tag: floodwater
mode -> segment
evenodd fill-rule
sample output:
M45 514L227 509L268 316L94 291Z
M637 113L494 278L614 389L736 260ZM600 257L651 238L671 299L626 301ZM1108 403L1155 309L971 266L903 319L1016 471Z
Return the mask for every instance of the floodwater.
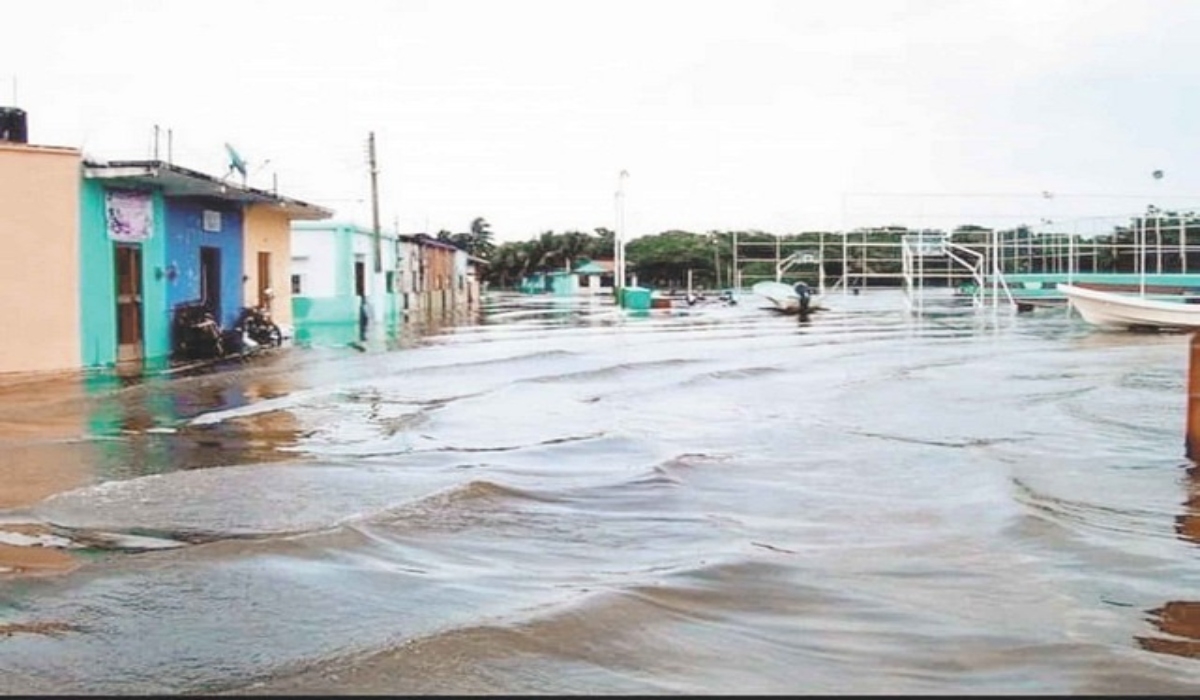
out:
M429 330L398 347L295 348L191 376L25 380L0 387L0 667L0 689L7 693L454 694L1195 694L1200 691L1200 479L1185 455L1189 335L1099 332L1061 308L1022 314L982 309L928 291L919 314L907 311L900 291L869 291L857 296L835 292L807 322L760 308L754 299L632 314L598 301L493 295L481 320Z

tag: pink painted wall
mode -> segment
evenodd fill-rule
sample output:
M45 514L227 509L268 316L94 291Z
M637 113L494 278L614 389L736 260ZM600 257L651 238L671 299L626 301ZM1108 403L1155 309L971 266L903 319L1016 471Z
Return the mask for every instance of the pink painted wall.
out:
M73 149L0 142L0 239L4 247L0 260L0 308L5 309L5 332L0 334L0 373L77 369L80 364L79 239L80 221L81 152Z

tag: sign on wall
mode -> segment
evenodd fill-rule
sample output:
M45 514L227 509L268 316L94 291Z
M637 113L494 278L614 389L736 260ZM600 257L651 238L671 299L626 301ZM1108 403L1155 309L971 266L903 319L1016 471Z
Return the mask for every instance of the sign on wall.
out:
M106 213L108 237L113 240L131 242L140 242L149 238L153 230L153 210L151 194L144 192L121 190L106 190Z
M213 210L204 209L202 213L202 230L209 232L221 232L221 212Z

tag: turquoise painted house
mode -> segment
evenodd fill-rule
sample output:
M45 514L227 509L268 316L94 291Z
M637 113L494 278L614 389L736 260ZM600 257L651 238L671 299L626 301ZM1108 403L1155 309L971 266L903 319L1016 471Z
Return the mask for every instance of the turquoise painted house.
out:
M397 287L397 267L403 257L394 234L380 232L378 242L379 268L376 272L376 239L373 231L351 222L337 221L318 222L300 221L291 226L291 275L292 311L296 326L296 340L302 344L333 345L362 340L367 327L384 327L393 331L402 319L403 306Z
M569 271L538 272L523 278L518 287L519 291L526 294L545 294L570 295L575 293L575 279L570 272Z
M570 271L561 270L538 272L523 278L518 287L519 292L529 294L548 294L565 295L588 294L612 294L614 274L612 260L600 260L580 259Z

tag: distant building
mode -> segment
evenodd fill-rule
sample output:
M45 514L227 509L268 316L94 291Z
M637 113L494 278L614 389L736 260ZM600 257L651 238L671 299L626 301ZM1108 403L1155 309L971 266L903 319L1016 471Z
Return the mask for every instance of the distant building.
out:
M517 287L520 292L528 294L553 294L563 296L613 294L614 264L612 260L593 260L583 259L577 263L571 271L559 270L536 272L524 277Z
M366 330L381 329L385 333L394 333L403 322L476 312L481 304L478 268L485 263L454 246L422 234L379 233L378 244L372 230L354 223L330 221L315 222L301 221L291 226L292 248L290 280L297 341L319 343L342 343L361 338L365 319ZM374 263L378 249L379 267Z
M574 267L572 273L575 278L578 292L582 294L614 294L615 264L611 259L597 259L595 260L583 260Z

